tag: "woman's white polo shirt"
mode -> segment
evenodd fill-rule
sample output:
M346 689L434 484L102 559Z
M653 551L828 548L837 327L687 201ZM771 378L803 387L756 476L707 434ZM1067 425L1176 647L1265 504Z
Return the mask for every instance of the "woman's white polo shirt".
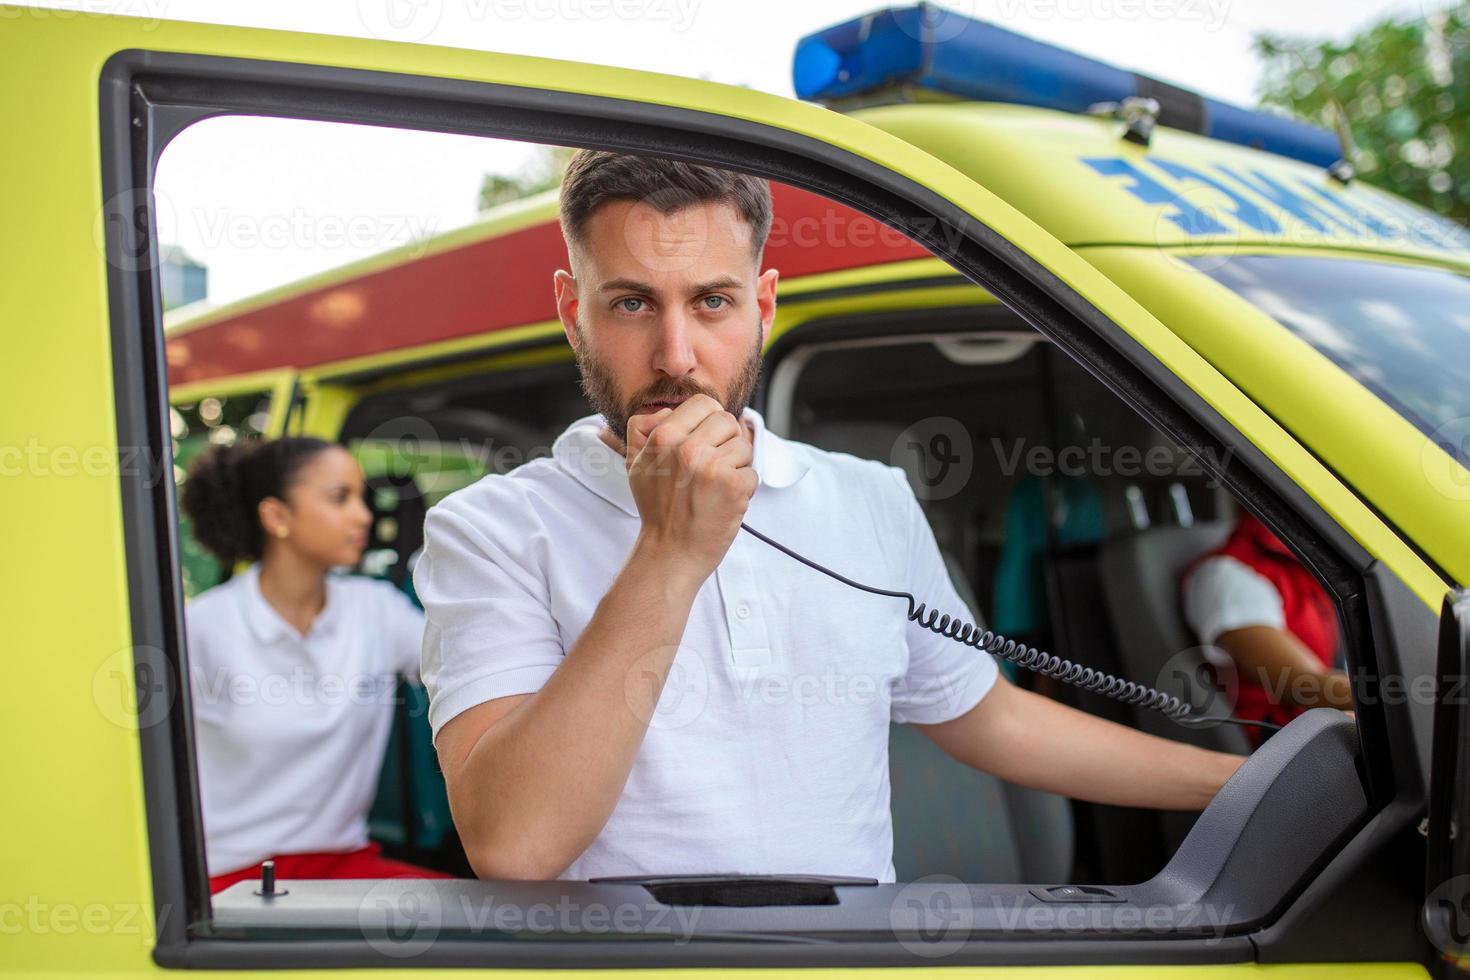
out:
M262 597L258 563L226 582L204 592L186 604L185 618L208 868L211 876L249 866L275 854L350 851L368 844L367 815L373 799L392 720L397 675L417 680L424 618L412 601L389 582L351 575L329 574L325 605L304 637Z

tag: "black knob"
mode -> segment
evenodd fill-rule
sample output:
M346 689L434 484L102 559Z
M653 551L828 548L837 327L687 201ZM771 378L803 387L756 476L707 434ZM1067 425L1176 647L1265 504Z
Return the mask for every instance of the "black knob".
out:
M257 896L268 898L278 897L289 893L287 889L276 890L275 864L273 860L268 859L262 863L261 870L260 889L255 892Z

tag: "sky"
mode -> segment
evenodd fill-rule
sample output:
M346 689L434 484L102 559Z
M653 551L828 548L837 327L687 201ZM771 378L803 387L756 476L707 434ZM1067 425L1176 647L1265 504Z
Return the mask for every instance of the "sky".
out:
M474 221L478 188L485 172L514 173L532 158L529 146L477 138L259 118L206 120L180 135L160 160L158 176L160 236L209 266L209 303L228 303ZM26 16L76 17L104 13L405 41L599 63L730 83L793 98L789 59L800 36L886 5L845 0L251 0L57 0L26 4ZM1339 39L1388 16L1421 16L1442 0L1341 0L1331 5L1295 0L944 0L942 7L1238 104L1253 106L1260 72L1250 41L1257 32Z

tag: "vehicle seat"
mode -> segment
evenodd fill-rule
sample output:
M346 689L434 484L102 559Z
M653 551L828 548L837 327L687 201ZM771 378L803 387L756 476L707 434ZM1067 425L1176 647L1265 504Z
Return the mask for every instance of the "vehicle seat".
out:
M1180 697L1187 694L1187 678L1195 676L1209 658L1187 626L1182 615L1180 576L1190 561L1220 545L1229 534L1231 522L1222 521L1183 526L1159 526L1109 539L1103 545L1099 558L1104 591L1126 676ZM1152 711L1137 710L1140 727L1155 734L1217 750L1248 753L1251 746L1240 726L1227 725L1187 730Z
M437 853L453 828L445 784L439 765L428 720L428 696L425 687L400 678L396 692L395 711L374 800L369 812L369 831L371 839L416 853ZM409 557L422 545L425 504L416 484L410 476L384 475L367 480L368 500L374 519L367 554L375 551L392 556L379 577L388 579L418 603L409 574Z
M379 777L375 798L369 813L369 833L372 840L417 852L433 853L440 850L453 828L446 787L432 742L431 731L427 720L428 694L423 686L399 679L395 714Z

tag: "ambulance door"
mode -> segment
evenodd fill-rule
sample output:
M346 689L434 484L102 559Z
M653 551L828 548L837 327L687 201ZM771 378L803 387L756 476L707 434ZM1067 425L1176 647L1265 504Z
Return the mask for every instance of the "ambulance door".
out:
M44 843L6 868L14 889L44 894L99 867L111 869L87 894L88 901L148 903L157 940L149 950L111 934L45 945L45 962L242 968L515 966L600 967L986 966L1006 964L1065 969L1105 963L1204 964L1331 959L1335 934L1310 914L1355 879L1379 838L1358 839L1394 793L1394 758L1366 743L1363 784L1340 720L1318 720L1280 735L1267 759L1250 770L1161 879L1094 892L936 881L885 885L795 880L768 889L759 908L719 900L720 888L670 888L654 883L372 881L262 896L248 888L211 902L203 860L186 676L173 485L125 473L110 495L99 489L83 503L112 520L125 545L127 589L91 596L95 616L128 625L115 642L137 657L138 677L171 678L176 693L148 723L102 731L92 688L58 683L13 721L32 731L79 730L95 736L52 745L51 770L138 774L112 820L96 822L94 806L47 807ZM31 73L26 91L46 91L46 148L6 164L37 201L68 200L99 215L94 227L22 207L18 235L43 227L58 261L78 271L72 300L107 330L118 444L158 446L168 438L156 261L148 210L155 163L170 139L197 121L222 114L248 114L432 130L663 155L755 173L824 194L892 225L997 297L1177 441L1220 463L1220 479L1317 553L1349 597L1368 561L1334 515L1373 518L1277 425L1110 280L993 193L917 147L839 113L744 89L626 70L407 44L109 17L12 20L3 43ZM96 342L82 318L54 338L59 351ZM12 791L27 800L47 794L40 770L25 769ZM1354 642L1370 645L1371 625L1361 604L1351 607ZM47 568L11 598L41 606ZM1334 855L1348 877L1310 888ZM79 425L80 411L55 423Z

